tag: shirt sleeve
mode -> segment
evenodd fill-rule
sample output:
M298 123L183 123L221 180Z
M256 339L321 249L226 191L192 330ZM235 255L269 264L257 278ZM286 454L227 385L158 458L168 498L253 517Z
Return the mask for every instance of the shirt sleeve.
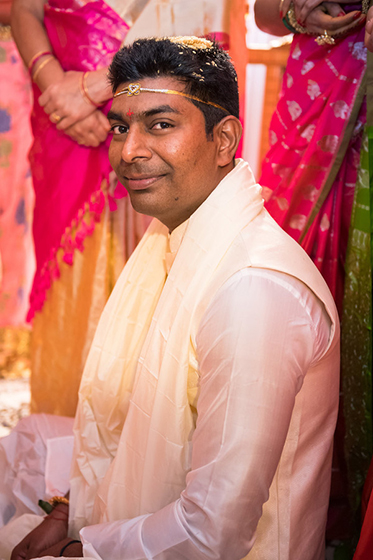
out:
M309 289L299 280L278 272L256 269L246 269L237 273L220 289L202 318L196 339L200 378L200 392L197 405L198 417L194 434L191 470L187 475L186 486L179 499L153 514L141 516L131 520L119 521L84 528L81 532L85 556L105 560L138 560L142 559L173 560L183 559L206 560L226 558L240 560L251 550L255 540L255 533L284 445L296 396L302 385L304 376L310 366L322 356L328 346L331 324L323 305Z

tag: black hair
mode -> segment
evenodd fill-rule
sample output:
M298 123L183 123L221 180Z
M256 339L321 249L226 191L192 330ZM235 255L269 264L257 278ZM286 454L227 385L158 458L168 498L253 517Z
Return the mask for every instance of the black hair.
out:
M185 84L184 92L207 102L212 102L224 107L224 110L196 101L190 100L204 114L206 135L211 136L215 125L229 114L239 117L239 107L237 75L228 53L221 48L215 41L211 41L211 46L207 48L194 47L192 41L189 45L177 42L171 38L150 38L136 40L132 45L124 46L114 57L109 70L109 78L114 93L121 84L128 82L136 82L144 78L154 78L168 76L178 79Z

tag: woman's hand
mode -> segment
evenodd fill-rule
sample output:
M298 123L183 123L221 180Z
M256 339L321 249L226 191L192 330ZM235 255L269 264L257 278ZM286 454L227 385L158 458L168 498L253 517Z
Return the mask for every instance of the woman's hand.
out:
M110 127L110 123L104 114L99 110L95 110L93 113L69 127L64 132L79 144L89 147L96 147L106 140Z
M279 6L281 19L285 16L290 7L290 3L293 2L295 15L299 24L307 28L307 19L314 10L322 6L324 7L324 12L326 12L333 17L341 16L342 18L345 14L343 7L343 3L350 3L351 0L331 0L327 2L323 2L322 0L281 0ZM355 22L361 14L361 4L357 3L356 5L356 9L349 14L355 17ZM340 26L344 27L350 23L349 19L347 24L345 21L340 22Z
M39 102L59 130L65 130L86 117L95 111L97 104L103 104L112 97L111 87L107 78L107 68L101 68L100 70L88 72L83 85L82 80L84 73L81 72L69 71L65 73L62 79L48 86L40 97ZM93 100L93 104L89 99Z
M68 525L68 507L64 504L59 504L44 520L41 524L30 532L13 550L11 556L11 560L28 560L40 556L43 551L59 543L67 537Z
M346 14L341 10L341 5L330 2L324 2L323 4L313 9L307 17L303 25L311 35L321 35L326 31L332 36L335 34L344 34L356 27L363 24L366 16L360 12L354 11ZM336 11L341 12L341 15L336 14Z
M97 108L83 96L81 89L82 72L68 71L64 75L62 80L47 87L39 99L39 104L43 107L45 112L51 116L50 118L52 122L56 122L52 116L57 115L60 119L56 125L58 129L65 130L94 112Z

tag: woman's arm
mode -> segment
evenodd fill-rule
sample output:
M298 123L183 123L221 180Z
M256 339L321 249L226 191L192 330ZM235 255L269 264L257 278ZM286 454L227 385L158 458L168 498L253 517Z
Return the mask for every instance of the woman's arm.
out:
M88 146L97 146L106 139L109 126L106 118L101 112L97 111L96 106L83 97L80 85L83 72L64 72L57 58L51 55L46 55L37 60L33 68L33 79L43 93L38 100L53 123L57 122L56 115L59 119L58 128L62 129L73 139L79 143ZM44 24L44 5L46 0L14 0L12 8L11 18L12 32L21 55L27 67L38 53L53 52ZM92 88L92 96L97 95L97 103L105 101L101 91L99 96L97 82L105 82L102 77L103 71L89 73L91 83L87 82L87 88ZM111 97L110 87L105 83L101 89L107 91L107 98ZM90 74L97 74L97 78L93 80Z
M263 31L272 35L281 36L288 35L290 32L283 23L280 14L280 0L256 0L254 7L256 25Z
M107 80L107 68L103 68L99 70L90 72L86 74L83 87L83 72L69 71L65 73L63 81L51 84L44 92L38 101L48 115L56 113L63 118L57 125L57 129L66 130L83 118L93 112L96 108L82 92L85 87L90 99L95 103L99 105L112 98L112 91L109 83Z
M44 14L44 6L45 0L13 0L11 19L12 33L20 53L27 67L33 58L38 53L47 51L52 53L52 48L43 24ZM37 75L36 83L42 92L50 85L63 79L64 73L62 67L54 56L40 71ZM43 57L35 64L34 73L47 58Z
M11 4L11 0L0 0L0 24L7 25L11 24L10 23Z

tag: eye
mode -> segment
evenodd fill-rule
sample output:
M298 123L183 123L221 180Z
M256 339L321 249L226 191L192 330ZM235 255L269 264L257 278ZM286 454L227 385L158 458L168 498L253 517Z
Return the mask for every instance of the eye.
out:
M152 126L152 129L159 130L165 130L173 127L173 125L171 123L163 121L159 121Z
M119 135L124 134L128 132L128 127L127 125L119 124L114 124L116 125L112 125L110 131L113 135Z

